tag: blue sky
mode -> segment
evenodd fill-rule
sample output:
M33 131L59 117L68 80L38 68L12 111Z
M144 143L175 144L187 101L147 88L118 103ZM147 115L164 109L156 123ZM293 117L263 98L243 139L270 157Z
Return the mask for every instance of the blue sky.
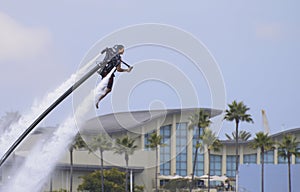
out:
M243 124L242 128L254 133L262 129L261 109L265 109L268 117L271 133L275 133L287 129L299 127L300 121L298 110L300 105L299 74L300 27L299 2L295 1L196 1L184 2L168 1L101 1L91 0L87 1L79 0L49 1L43 2L30 0L25 2L13 1L1 1L0 12L0 63L1 67L0 74L1 97L0 104L0 116L7 111L18 111L22 113L28 111L33 103L58 86L74 73L87 52L98 40L116 30L132 25L147 23L158 23L174 26L190 33L198 39L207 47L219 66L222 73L226 90L226 100L228 104L235 100L242 101L251 108L250 112L255 122L254 126ZM130 108L134 110L148 109L150 104L158 100L168 108L176 108L180 107L173 90L163 85L155 84L142 84L131 93ZM124 55L125 60L132 63L145 59L162 59L174 64L180 57L160 49L154 50L144 47L131 51ZM60 123L65 115L73 112L70 98L52 113L43 124L50 125L55 125ZM198 95L203 95L203 100L199 101L200 105L206 107L210 106L209 94L203 76L187 72L197 88ZM112 113L110 106L110 96L103 101L103 107L99 114ZM233 132L233 123L225 123L222 130ZM129 74L127 78L135 78ZM194 82L199 80L199 86ZM122 75L117 74L117 79Z

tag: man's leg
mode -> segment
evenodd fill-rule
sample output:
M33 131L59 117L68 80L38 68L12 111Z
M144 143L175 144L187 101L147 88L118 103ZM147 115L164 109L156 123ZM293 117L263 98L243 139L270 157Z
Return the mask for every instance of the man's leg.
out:
M99 103L107 94L111 92L114 80L114 75L112 75L109 79L109 80L106 90L105 88L105 93L99 97L98 102L97 101L96 105L97 110L99 107Z
M101 95L98 100L96 104L96 108L98 109L99 107L99 103L107 94L111 92L111 89L107 88L105 90L105 94Z

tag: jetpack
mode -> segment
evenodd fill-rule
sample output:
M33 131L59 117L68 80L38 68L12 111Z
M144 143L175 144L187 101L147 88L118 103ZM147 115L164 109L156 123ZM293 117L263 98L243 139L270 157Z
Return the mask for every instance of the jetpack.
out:
M104 76L108 74L112 69L121 63L125 64L131 71L133 67L128 64L122 60L120 54L120 50L124 49L124 46L122 45L114 45L116 46L110 48L106 48L100 52L102 53L100 54L106 54L102 62L98 63L98 65L103 66L96 72L102 76Z

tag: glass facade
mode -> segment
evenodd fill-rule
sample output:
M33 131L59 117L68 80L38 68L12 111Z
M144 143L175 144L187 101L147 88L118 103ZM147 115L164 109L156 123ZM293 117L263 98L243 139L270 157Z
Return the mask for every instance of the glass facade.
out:
M300 157L296 157L295 159L295 163L298 164L300 164Z
M200 176L204 175L204 157L203 152L202 152L198 149L196 165L195 170L195 174L196 176ZM197 148L195 148L197 141L199 137L199 129L197 128L194 129L193 140L193 147L192 151L193 155L193 162L194 164L195 153L195 149ZM202 129L200 129L200 134L202 134Z
M247 154L243 156L243 163L246 164L256 164L257 162L257 154Z
M236 156L234 155L227 155L226 160L226 176L229 177L235 177L236 161Z
M155 129L154 131L147 133L144 135L144 150L148 150L146 151L151 150L149 147L146 146L150 144L148 140L151 136L151 134L155 133Z
M220 155L210 155L210 175L221 175L222 169L222 156Z
M278 164L286 164L288 162L287 159L284 159L283 157L278 155ZM284 149L280 149L280 148L278 148L278 152ZM278 153L279 154L279 153Z
M298 164L300 164L300 157L296 157L295 159L295 163ZM297 147L298 151L299 153L300 151L300 145L299 143Z
M264 154L264 163L267 164L274 164L274 150L270 150L272 151L265 151Z
M182 176L186 176L187 174L187 123L177 123L176 126L176 174Z
M172 152L176 153L176 158L172 159L175 166L171 173L171 141L172 127L175 128L171 125L166 125L161 127L159 132L162 137L162 142L167 145L160 148L160 175L170 175L174 173L181 176L187 176L188 174L187 169L188 165L192 165L191 171L194 165L193 165L195 157L195 148L197 141L199 137L199 131L202 132L202 129L195 128L193 131L192 144L192 150L190 151L192 156L192 162L187 162L188 151L187 151L189 128L188 130L188 125L185 121L184 123L176 123L176 137L174 134L173 142L174 140L173 146L177 146ZM222 167L226 165L226 176L233 178L235 177L236 161L235 155L226 155L226 164L222 164L222 153L215 153L210 155L209 162L205 163L210 163L210 175L222 175ZM274 164L276 160L279 164L283 164L287 163L287 160L279 156L275 159L275 153L274 149L269 151L265 151L264 156L264 164ZM197 154L197 159L195 167L195 176L200 176L208 173L203 170L205 169L204 154L199 150ZM258 156L262 154L257 154L254 149L250 154L243 154L243 164L256 164ZM144 140L145 150L148 143L148 139L154 131L144 134L145 142ZM295 157L295 163L300 164L300 157ZM300 144L298 145L299 149L300 149Z
M171 173L170 169L171 167L170 161L171 157L171 125L167 125L160 128L160 134L162 138L162 142L166 145L165 146L160 148L160 174L163 175L170 175Z

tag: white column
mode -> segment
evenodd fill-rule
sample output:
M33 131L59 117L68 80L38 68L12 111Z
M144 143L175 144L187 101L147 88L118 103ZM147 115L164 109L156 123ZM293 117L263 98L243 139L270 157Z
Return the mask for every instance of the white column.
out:
M240 165L243 164L243 160L244 150L244 146L242 145L240 145L239 156L239 161Z
M226 163L227 160L226 151L227 153L226 148L227 150L226 145L223 145L222 156L222 175L226 174L226 172L227 166L226 168L227 164Z
M158 171L157 173L159 176L160 172L160 147L161 149L160 145L158 148L158 152L157 156L158 154L158 160L157 158L158 162L158 166L157 171ZM159 121L158 119L156 122L156 126L155 130L156 130L158 137L160 134L160 126L162 125ZM160 183L158 178L157 176L157 181L158 187L160 187ZM155 183L155 179L154 177L154 181Z
M291 162L291 164L296 164L296 159L295 155L292 155Z
M209 159L208 154L207 145L204 145L204 174L208 174L209 164Z
M261 154L260 156L261 151L259 147L257 150L257 164L261 164Z
M274 151L274 164L278 164L278 147L276 144Z

